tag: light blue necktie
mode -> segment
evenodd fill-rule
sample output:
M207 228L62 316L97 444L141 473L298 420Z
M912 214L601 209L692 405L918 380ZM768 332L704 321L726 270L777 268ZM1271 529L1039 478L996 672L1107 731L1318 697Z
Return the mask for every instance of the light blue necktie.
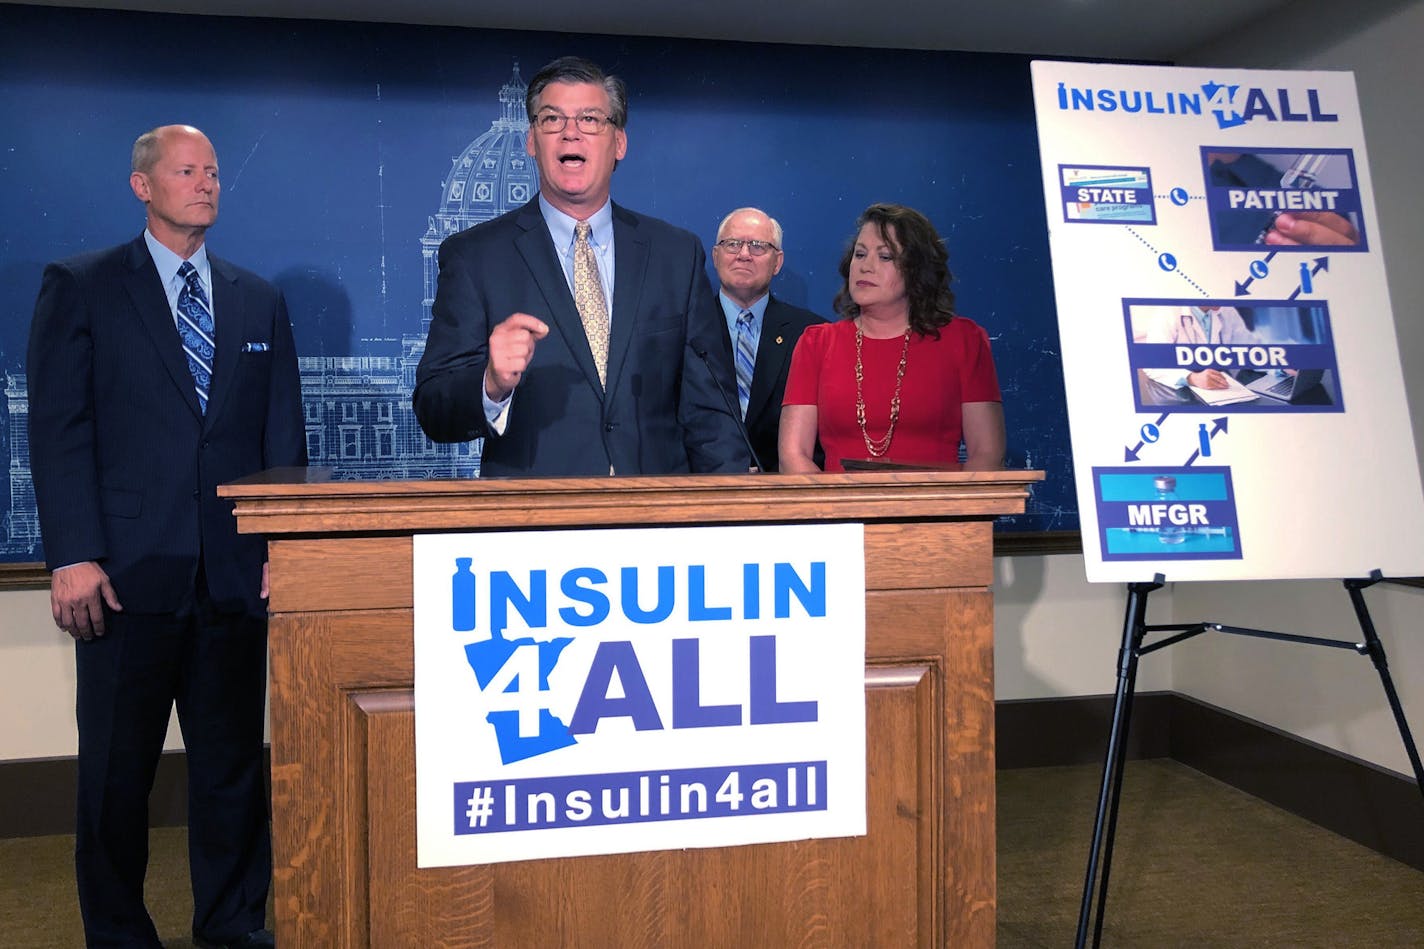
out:
M745 310L737 317L737 329L735 365L738 393L742 415L744 419L747 412L756 356L752 338L752 323L753 315L749 310Z
M178 273L185 281L177 297L178 329L190 371L193 376L201 411L206 412L214 355L214 323L212 314L196 268L186 260L180 267Z

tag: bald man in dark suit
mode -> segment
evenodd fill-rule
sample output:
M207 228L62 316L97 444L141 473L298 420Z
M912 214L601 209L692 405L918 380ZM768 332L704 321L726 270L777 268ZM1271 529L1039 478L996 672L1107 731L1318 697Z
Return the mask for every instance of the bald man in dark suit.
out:
M265 540L237 533L232 503L217 498L216 485L268 468L306 464L302 411L292 333L281 292L264 280L206 252L205 232L216 220L220 187L215 150L200 130L168 125L140 136L134 146L130 186L146 208L146 231L125 245L51 264L45 269L30 333L28 364L30 456L55 622L75 639L79 746L76 877L88 945L161 947L142 897L147 858L147 805L171 710L176 703L187 754L190 865L194 902L193 935L197 946L272 946L264 918L272 865L263 759L267 573Z

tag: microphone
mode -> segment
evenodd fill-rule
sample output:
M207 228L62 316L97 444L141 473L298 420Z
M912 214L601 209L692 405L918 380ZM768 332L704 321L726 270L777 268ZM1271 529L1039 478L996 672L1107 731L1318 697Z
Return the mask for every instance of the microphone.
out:
M727 392L710 363L706 349L695 345L693 351L702 360L737 427L739 433L749 453L750 459L758 473L763 473L765 470L752 445L738 406L730 399Z

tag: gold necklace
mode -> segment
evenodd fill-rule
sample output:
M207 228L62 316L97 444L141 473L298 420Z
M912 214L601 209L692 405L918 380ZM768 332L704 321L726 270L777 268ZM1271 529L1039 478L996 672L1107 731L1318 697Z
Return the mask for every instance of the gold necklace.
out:
M911 330L907 327L898 367L887 429L883 437L872 440L868 433L866 421L866 408L863 393L862 329L857 322L855 338L855 364L857 421L867 450L872 457L878 458L884 456L888 451L899 415L902 383L905 374Z

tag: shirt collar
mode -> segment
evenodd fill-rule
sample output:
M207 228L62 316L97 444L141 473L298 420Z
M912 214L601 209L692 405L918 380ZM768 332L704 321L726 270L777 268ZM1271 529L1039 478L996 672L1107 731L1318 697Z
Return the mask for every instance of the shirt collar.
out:
M579 222L574 218L557 209L541 193L538 199L540 210L556 247L562 255L570 252L575 239L575 225ZM590 243L600 252L611 246L613 236L611 199L586 220L591 226Z
M724 311L729 320L734 323L739 315L745 310L749 310L753 315L753 324L759 326L762 321L769 302L769 292L764 294L749 307L744 307L729 298L725 291L719 290L718 296Z
M152 259L165 287L173 285L177 279L177 273L185 260L157 240L146 227L144 238ZM202 244L188 260L197 271L205 288L211 288L211 270L206 251L206 245Z
M738 335L738 318L745 308L753 313L749 328L754 341L759 340L765 313L769 300L769 293L765 293L749 307L744 308L728 297L725 292L719 289L718 296L724 315L730 338L735 341Z

